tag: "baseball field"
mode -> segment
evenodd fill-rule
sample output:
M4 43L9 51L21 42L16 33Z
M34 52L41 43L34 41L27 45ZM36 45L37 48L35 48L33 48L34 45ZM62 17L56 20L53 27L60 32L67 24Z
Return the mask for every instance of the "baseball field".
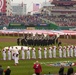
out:
M4 36L0 36L0 63L5 71L8 65L9 66L10 66L11 71L11 75L32 75L34 72L33 66L34 62L38 60L39 62L42 66L42 71L41 75L46 74L48 74L50 71L51 74L58 75L58 72L60 67L55 64L57 64L61 62L67 63L65 62L70 63L75 63L76 62L76 58L74 57L70 58L72 57L68 58L59 58L58 55L58 50L57 53L57 58L51 58L43 59L45 58L40 59L36 58L38 59L29 59L31 60L27 59L23 60L19 60L19 65L15 66L14 63L14 61L12 60L8 61L10 60L3 61L2 58L2 51L1 53L2 48L9 46L17 46L17 45L16 41L18 37L14 37ZM62 41L62 45L70 45L68 44L72 45L70 44L75 45L76 45L76 39L58 39ZM65 74L67 72L68 66L63 67L65 68ZM74 70L75 73L76 71L76 66L73 66ZM50 64L54 64L56 66L51 66ZM35 46L36 50L38 47L39 46ZM43 56L43 50L42 52L42 58ZM43 49L43 46L40 47ZM50 46L46 46L47 48ZM38 55L36 52L37 55L35 56L39 56ZM21 53L20 56L21 58Z

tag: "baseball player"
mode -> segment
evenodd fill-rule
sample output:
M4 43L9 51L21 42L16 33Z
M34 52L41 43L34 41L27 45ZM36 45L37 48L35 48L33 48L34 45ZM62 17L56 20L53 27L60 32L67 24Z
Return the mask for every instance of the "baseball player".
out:
M29 46L26 53L28 54L26 54L27 56L28 57L25 59L30 59L30 49Z
M73 45L70 46L71 57L73 57Z
M47 58L47 48L45 46L44 51L44 58Z
M6 49L4 47L2 51L3 56L3 60L6 60Z
M49 47L49 58L52 58L52 47Z
M74 55L76 58L76 46L74 46Z
M33 46L32 51L32 58L35 59L36 59L36 50Z
M66 57L66 46L64 46L63 49L63 57L67 58Z
M41 53L41 47L39 47L38 50L39 59L41 59L42 58Z
M25 59L25 50L22 46L21 49L22 59Z
M8 60L11 60L11 50L9 46L7 53L8 51Z
M52 47L53 51L53 57L56 58L56 46L54 46Z
M62 46L59 46L59 57L62 58Z
M68 46L67 49L67 56L70 57L70 46Z

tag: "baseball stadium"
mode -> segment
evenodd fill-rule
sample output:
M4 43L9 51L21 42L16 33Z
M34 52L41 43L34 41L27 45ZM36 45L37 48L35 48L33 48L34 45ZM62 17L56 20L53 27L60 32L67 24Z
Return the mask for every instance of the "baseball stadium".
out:
M12 1L14 0L0 0L0 75L76 75L76 0L52 0L48 1L44 0L44 1L41 5L43 6L39 7L40 4L32 3L33 11L26 13L27 10L29 10L25 7L28 5L23 2L20 4L12 5ZM26 1L27 3L27 0Z

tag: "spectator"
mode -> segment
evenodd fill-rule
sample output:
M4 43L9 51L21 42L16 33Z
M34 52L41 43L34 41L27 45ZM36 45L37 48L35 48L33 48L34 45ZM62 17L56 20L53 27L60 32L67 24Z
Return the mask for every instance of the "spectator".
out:
M10 75L11 72L10 67L11 66L7 66L7 69L4 71L5 75Z
M42 71L41 63L40 65L38 61L36 61L36 62L33 66L34 70L35 68L35 73L36 75L40 75L40 74Z
M59 70L59 75L64 75L64 68L62 64Z
M1 64L0 67L0 75L3 75L3 69Z
M72 65L70 65L67 72L67 75L73 75L74 69L73 71Z

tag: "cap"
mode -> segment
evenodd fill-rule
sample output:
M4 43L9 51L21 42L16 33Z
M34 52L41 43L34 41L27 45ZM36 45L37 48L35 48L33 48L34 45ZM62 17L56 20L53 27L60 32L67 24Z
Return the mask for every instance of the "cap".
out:
M10 68L10 66L7 66L7 68Z

